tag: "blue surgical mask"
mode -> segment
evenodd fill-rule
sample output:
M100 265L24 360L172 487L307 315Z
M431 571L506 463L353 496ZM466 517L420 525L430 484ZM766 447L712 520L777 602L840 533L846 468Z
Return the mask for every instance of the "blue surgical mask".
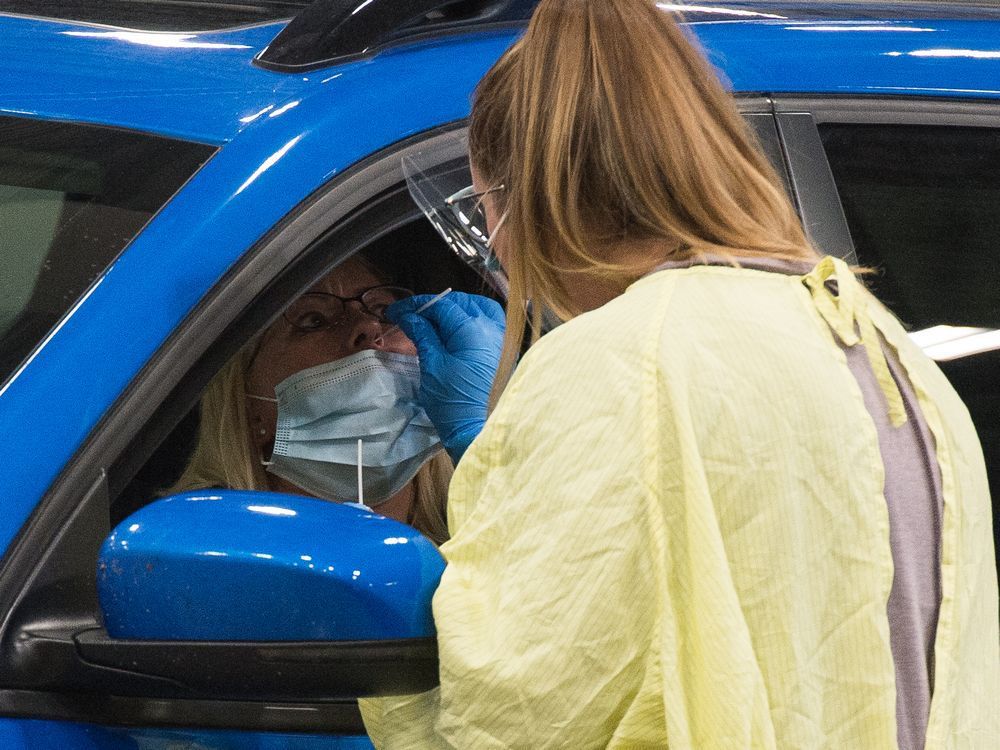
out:
M274 391L278 414L274 451L266 470L318 496L343 501L358 499L358 440L362 441L361 458L364 501L373 507L391 498L413 478L422 465L442 449L438 433L422 408L416 403L420 371L417 356L365 349L354 355L301 371L278 384Z

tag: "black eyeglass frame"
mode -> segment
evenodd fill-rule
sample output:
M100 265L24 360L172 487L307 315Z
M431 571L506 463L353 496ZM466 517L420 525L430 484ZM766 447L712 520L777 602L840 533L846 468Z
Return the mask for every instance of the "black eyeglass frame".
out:
M397 301L416 294L413 290L396 285L388 284L380 284L364 290L357 296L347 297L328 292L307 292L301 295L287 308L282 313L282 318L295 329L307 333L326 330L344 323L348 316L348 303L356 302L364 313L374 318L383 324L391 324L391 322L369 307L370 299L367 303L364 298L375 290L395 290L406 293L398 296ZM315 328L305 328L296 323L289 315L290 310L299 301L309 297L331 297L340 301L343 314L321 327Z

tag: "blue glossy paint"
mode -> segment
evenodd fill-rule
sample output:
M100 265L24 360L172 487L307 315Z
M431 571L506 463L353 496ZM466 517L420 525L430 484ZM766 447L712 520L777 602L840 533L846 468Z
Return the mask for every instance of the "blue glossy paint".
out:
M305 497L258 492L219 491L182 494L147 505L120 524L107 539L99 554L97 578L99 598L107 632L115 638L148 640L325 641L376 640L427 637L435 634L430 602L445 565L435 545L411 527L364 509Z
M301 75L275 74L252 65L251 60L283 28L281 23L223 31L179 34L125 31L104 27L0 15L0 38L4 38L4 75L0 82L0 112L115 125L216 143L230 140L258 113L274 112L291 100L309 95L331 71L319 71ZM737 91L757 91L927 94L962 97L999 95L997 80L1000 23L992 21L840 21L804 22L773 20L698 22L691 26ZM455 51L451 63L479 68L485 58L462 49L463 39L429 43ZM386 54L417 54L412 63L428 77L439 74L441 67L422 58L425 42ZM439 90L430 97L448 96L449 92Z
M778 93L782 92L869 95L908 95L962 98L1000 98L1000 23L989 21L796 22L758 21L739 23L704 23L691 25L714 62L736 91Z
M0 718L0 747L4 750L38 750L45 748L72 750L139 750L144 746L127 730L111 729L94 725L37 720L9 719Z
M254 55L266 46L284 24L272 24L234 30L193 34L133 31L96 26L0 15L4 75L0 79L0 113L114 125L217 144L232 138L245 124L241 121L269 107L276 108L285 100L284 90L302 85L298 78L270 73L250 64Z

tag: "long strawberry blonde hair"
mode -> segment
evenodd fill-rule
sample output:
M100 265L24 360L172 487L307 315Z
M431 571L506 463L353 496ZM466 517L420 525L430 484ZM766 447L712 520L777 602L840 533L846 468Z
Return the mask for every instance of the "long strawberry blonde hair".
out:
M476 90L469 134L471 164L488 186L505 186L494 195L504 219L505 268L509 276L508 325L493 399L499 396L520 354L527 325L533 341L540 336L543 311L549 309L564 321L580 313L566 287L582 275L621 291L662 262L708 256L813 260L818 258L780 181L715 72L684 29L652 0L541 0L524 35L489 71ZM631 246L645 248L638 261L622 262L621 248Z

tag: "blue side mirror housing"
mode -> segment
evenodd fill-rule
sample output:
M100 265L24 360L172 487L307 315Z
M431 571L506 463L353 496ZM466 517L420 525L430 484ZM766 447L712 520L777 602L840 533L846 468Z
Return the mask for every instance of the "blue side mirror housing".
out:
M98 563L98 594L107 634L113 639L156 641L376 641L434 637L431 600L445 566L434 544L414 529L363 508L297 496L225 490L192 492L163 499L144 507L116 527L101 548Z
M74 654L87 668L129 675L143 695L280 703L349 702L359 697L423 692L438 684L438 657L430 602L445 566L434 544L413 529L363 508L296 496L226 490L185 493L151 503L118 525L104 543L98 557L97 586L104 626L79 632L73 636Z

